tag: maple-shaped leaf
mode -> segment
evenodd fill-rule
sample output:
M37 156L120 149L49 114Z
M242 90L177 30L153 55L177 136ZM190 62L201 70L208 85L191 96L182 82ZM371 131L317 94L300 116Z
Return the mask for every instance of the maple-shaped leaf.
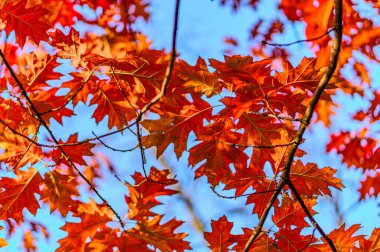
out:
M160 108L166 112L159 120L145 120L141 122L142 126L149 131L150 134L142 139L144 146L148 147L155 146L157 149L157 157L161 156L165 149L172 143L174 144L174 148L177 158L180 158L183 152L187 150L188 136L193 131L196 135L203 129L203 120L211 120L212 108L210 104L200 99L196 102L192 103L182 97L180 101L164 98L160 100Z
M17 169L29 163L32 165L42 160L43 156L41 147L32 144L26 139L18 135L13 134L9 131L4 129L2 134L0 136L0 148L3 152L0 156L0 162L3 162L14 169ZM22 134L27 134L27 132L19 132Z
M274 214L272 215L272 219L276 226L280 228L290 228L291 226L295 226L300 229L305 228L310 226L305 220L306 215L304 211L296 200L291 198L285 194L282 194L281 205L275 206L274 209ZM313 215L317 213L311 208L316 204L316 199L312 199L304 198L303 200L309 211Z
M168 186L176 184L177 180L166 178L170 174L170 170L159 170L153 166L150 170L150 173L148 177L151 180L146 180L146 178L141 174L137 172L133 175L135 182L135 186L127 185L130 195L125 197L126 202L129 208L128 215L129 219L139 220L145 218L149 216L154 216L155 214L151 212L151 208L161 204L156 198L158 196L172 195L177 193L176 190L165 188Z
M137 222L137 227L129 232L132 236L136 237L146 242L147 245L152 245L157 249L164 252L179 251L177 252L188 250L186 249L191 249L189 242L183 240L187 237L187 233L175 233L175 230L184 223L175 219L172 219L167 222L163 224L159 224L162 220L163 216L161 215L157 215L152 218L143 220Z
M361 184L361 186L359 190L360 196L360 200L362 200L366 198L367 196L372 197L372 196L376 197L379 195L380 191L380 173L377 173L373 175L367 175L364 180L360 182Z
M86 70L86 66L83 60L84 54L86 50L86 44L81 41L80 37L79 32L72 28L71 28L68 35L65 35L61 30L57 29L53 32L48 33L52 39L49 42L51 45L59 50L57 54L60 57L64 59L71 59L72 65L76 67L80 66Z
M241 117L236 125L237 129L243 129L243 133L239 141L239 144L245 146L269 146L273 145L274 141L281 139L281 135L280 131L283 129L280 123L275 122L275 119L266 117L259 116L251 114L244 113ZM277 152L272 148L254 148L253 153L251 159L251 164L260 168L264 168L265 163L268 162L275 168L275 161L273 155Z
M378 157L380 157L380 148L377 148L378 141L370 137L365 137L367 130L363 129L358 135L352 135L348 132L343 131L336 134L330 136L330 141L326 147L327 152L331 152L332 150L336 150L339 155L340 153L343 162L349 166L354 166L365 170L370 169L375 169L380 165L377 161Z
M218 82L217 77L215 74L209 72L205 60L199 57L197 61L195 66L189 66L186 62L182 61L178 62L179 66L178 74L180 79L185 82L183 85L186 90L190 89L194 92L198 92L203 93L209 98L214 95L219 94L222 90L222 85Z
M262 232L253 243L250 248L248 252L278 252L278 248L277 248L274 240L271 236L270 238L267 233ZM243 230L244 234L238 235L234 235L233 240L233 241L237 243L238 244L234 245L232 249L235 251L243 251L247 243L253 232L253 230L248 228L243 228Z
M267 206L268 203L270 199L274 193L274 190L276 190L276 183L266 178L262 178L262 179L255 180L258 182L253 186L256 190L257 194L253 193L248 196L246 202L246 204L254 204L253 209L253 213L257 214L261 216ZM279 200L277 199L273 202L273 206L277 206L279 204Z
M100 80L92 83L93 87L91 91L93 97L91 100L90 105L96 105L96 108L92 116L95 120L97 124L107 116L108 118L108 128L110 129L115 126L119 129L123 128L128 122L136 117L136 110L133 108L128 100L126 100L123 94L115 82L109 82L105 80Z
M283 228L278 231L275 234L277 247L279 251L284 252L295 252L302 251L315 252L319 252L319 250L310 246L311 244L317 242L315 241L319 241L312 235L301 235L301 228L297 228L291 229Z
M342 252L348 252L353 251L354 247L355 249L355 244L362 239L363 239L364 235L354 235L355 231L356 233L360 227L359 223L354 225L346 229L344 223L342 226L337 229L335 229L327 235L330 238L334 245L337 251ZM323 252L331 251L331 249L328 243L324 240L323 239L323 244L314 245L312 246L316 248Z
M121 231L117 228L108 228L101 232L97 232L89 243L86 244L85 251L98 252L96 251L113 252L117 248L119 249L116 251L155 251L148 247L149 241L144 239L140 239L137 234L135 237L132 230L135 228L132 228L124 232L121 232L120 236L117 234Z
M32 52L24 56L26 63L24 66L20 67L20 71L19 78L23 78L25 83L23 83L24 87L27 92L38 91L43 91L46 87L50 87L48 86L47 81L55 80L59 80L62 74L55 70L57 67L61 66L61 63L57 62L57 56L51 56L47 54L37 54Z
M82 216L79 223L66 222L66 224L62 227L60 229L67 232L67 237L61 239L57 242L61 245L56 251L58 252L71 251L84 251L88 239L92 239L97 232L104 232L110 229L105 225L109 222L113 220L106 214L100 214L96 212L91 214L87 213Z
M331 192L329 187L333 187L339 190L344 187L340 179L334 176L336 170L329 167L319 168L316 164L312 163L308 163L305 165L298 159L292 166L290 174L290 178L293 184L299 193L308 197L311 198L315 195L327 195L331 196Z
M4 99L0 96L0 119L13 129L25 135L31 136L35 134L38 128L38 121L31 115L29 111L24 108L20 103L17 103L11 99ZM9 128L7 130L4 124L4 138L12 138L14 137L7 136ZM9 130L9 134L13 134L10 132Z
M211 225L211 232L204 232L204 236L205 240L209 243L208 247L213 251L225 252L229 251L229 247L234 243L233 238L233 234L232 236L231 232L233 225L233 223L228 221L226 216L224 215L217 220L212 220Z
M380 228L375 228L372 232L370 237L367 239L363 237L363 238L359 240L359 246L357 249L356 246L353 250L353 252L361 252L365 251L376 252L380 251Z
M33 104L39 113L44 113L41 118L50 126L50 118L54 119L63 126L63 120L62 122L63 117L70 117L75 115L73 111L66 107L62 107L66 102L67 97L63 96L57 96L56 93L60 90L57 88L53 88L46 90L42 90L38 92L30 94L29 96ZM61 108L58 111L57 108Z
M196 140L202 141L190 149L189 164L195 166L202 161L206 159L206 161L199 166L196 171L196 178L200 177L204 175L207 177L209 183L214 187L220 182L225 182L228 178L231 172L230 165L233 164L246 164L248 159L247 155L243 151L243 149L236 145L241 135L240 133L233 130L234 124L232 119L228 118L224 120L221 119L209 124L200 131Z
M57 170L54 170L45 174L44 181L45 185L41 193L41 200L44 202L49 203L50 207L50 212L57 210L63 215L61 216L66 216L69 210L75 205L75 201L73 201L72 196L79 196L79 193L77 189L78 184L76 181L74 176L63 174Z
M37 5L26 9L27 1L20 1L15 4L11 0L11 2L4 6L0 11L2 18L7 21L5 29L7 36L13 29L15 32L16 41L22 48L25 44L27 36L37 44L41 41L45 41L48 37L46 32L51 27L45 23L40 21L40 18L48 14L50 10L44 9L41 5Z
M307 90L314 91L323 75L323 71L320 71L316 66L316 58L308 58L304 57L297 67L293 67L290 62L286 61L284 64L284 71L277 75L276 76L278 81L279 81L287 88L290 86L299 88L300 90L307 91ZM331 99L325 92L321 97L321 99L331 101ZM326 88L333 88L336 86L329 84Z
M22 221L24 217L23 212L25 207L31 214L35 215L40 206L34 194L40 194L40 185L43 181L41 176L37 170L33 168L30 168L26 171L22 171L20 170L16 172L17 176L16 179L4 177L0 179L0 187L2 191L0 193L0 219L5 220L11 218L17 221Z
M243 167L236 165L235 168L235 173L230 174L225 181L225 186L223 190L228 190L235 189L235 196L243 195L245 191L251 187L257 191L263 188L259 185L262 183L261 181L266 179L266 175L263 169L255 167Z
M93 154L90 150L96 145L91 143L87 142L86 143L78 144L78 133L74 133L76 134L71 135L66 142L59 140L59 144L73 144L68 146L63 146L61 147L66 154L70 157L71 161L81 165L86 165L86 162L83 157L86 156L92 156ZM59 149L54 149L51 154L54 161L57 162L62 159L62 155L63 155ZM67 162L66 160L62 160L63 163Z

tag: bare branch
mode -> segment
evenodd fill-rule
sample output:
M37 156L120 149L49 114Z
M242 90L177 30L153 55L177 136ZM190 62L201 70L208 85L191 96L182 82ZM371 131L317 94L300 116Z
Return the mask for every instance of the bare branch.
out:
M289 43L282 44L280 43L271 43L264 41L262 41L262 44L273 46L280 47L286 46L290 46L296 44L306 42L310 42L321 39L322 38L332 32L336 28L333 28L329 30L321 35L311 39L307 39L299 40Z

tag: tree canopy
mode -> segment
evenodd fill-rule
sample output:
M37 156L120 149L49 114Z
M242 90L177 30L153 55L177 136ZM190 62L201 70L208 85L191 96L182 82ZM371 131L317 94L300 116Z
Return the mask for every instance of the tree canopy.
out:
M59 238L57 251L182 251L194 249L191 236L181 229L186 223L180 215L170 218L157 208L165 203L165 197L177 197L182 199L192 222L197 227L211 251L374 251L380 250L379 227L364 235L358 232L361 223L351 225L340 223L329 232L317 220L315 207L321 200L345 189L337 167L320 165L320 160L310 160L302 144L320 140L305 137L309 128L322 124L330 138L323 151L340 156L341 164L359 171L362 180L357 187L360 202L379 197L380 189L378 129L380 95L374 70L380 63L380 3L376 0L275 0L277 15L269 16L261 11L265 1L223 0L214 2L237 12L244 8L263 13L253 20L249 42L250 48L245 55L234 54L242 39L225 35L226 50L223 60L199 58L194 65L183 59L177 45L177 34L180 30L181 0L175 0L172 21L166 25L172 27L171 48L167 51L152 46L152 40L139 29L138 22L151 22L150 0L4 0L0 3L0 161L1 167L0 190L0 221L5 237L0 239L0 247L5 247L16 232L22 231L22 250L37 251L36 239L48 239L54 231L36 215L44 209L64 220L64 237ZM253 227L234 223L228 211L208 222L209 228L203 229L194 209L199 203L184 193L180 174L182 169L191 169L195 175L188 180L206 179L211 192L223 200L243 199L243 208L249 211L249 218L258 219ZM351 121L342 123L334 116L338 106L348 109L351 104L339 104L338 95L362 101L364 105L350 114ZM302 27L301 38L287 43L289 28ZM293 45L301 46L315 56L301 57ZM172 163L180 159L186 162L185 168L173 169ZM119 176L125 168L132 176ZM231 231L237 224L240 232ZM114 166L123 161L122 168ZM296 54L301 61L293 60ZM118 200L110 200L111 194Z

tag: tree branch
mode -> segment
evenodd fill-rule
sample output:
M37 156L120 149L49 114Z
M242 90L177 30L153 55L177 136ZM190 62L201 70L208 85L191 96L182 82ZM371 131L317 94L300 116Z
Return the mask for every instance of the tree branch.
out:
M99 192L95 187L86 177L76 166L71 159L66 153L62 147L63 146L59 146L59 143L52 131L42 117L41 113L39 112L29 97L25 89L13 70L6 58L1 49L0 50L0 56L4 62L8 69L12 77L15 81L20 89L22 94L25 98L35 116L42 126L44 126L47 131L54 142L57 146L63 156L69 164L88 185L109 209L114 213L120 224L122 229L124 230L124 224L120 216L112 206L108 202Z
M301 144L303 135L307 127L310 123L314 110L323 92L331 78L336 68L338 60L338 56L340 51L342 38L342 0L335 0L335 14L333 28L335 37L334 37L332 50L329 64L327 70L321 79L309 104L303 117L302 121L294 139L294 142L288 154L281 177L281 180L278 186L278 190L274 193L269 201L263 214L260 218L258 226L255 229L253 233L247 242L243 252L248 252L251 246L261 231L270 210L284 185L290 183L290 179L289 179L291 167L296 152L300 144ZM321 234L330 246L331 250L335 252L337 251L334 245L323 231Z

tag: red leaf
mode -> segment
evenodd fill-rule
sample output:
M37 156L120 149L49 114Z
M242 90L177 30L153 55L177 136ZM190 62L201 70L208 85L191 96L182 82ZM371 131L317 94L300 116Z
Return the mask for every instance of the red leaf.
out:
M11 218L17 221L23 221L24 217L23 212L24 208L28 209L29 212L34 215L36 214L38 208L40 207L38 202L34 195L35 193L40 194L40 187L39 187L42 182L42 178L37 170L33 168L30 168L26 171L19 171L16 173L18 178L14 179L5 177L1 178L0 183L0 187L2 191L0 193L0 219L5 220Z
M73 251L84 251L84 248L88 242L88 240L93 238L97 232L105 232L109 230L109 229L106 225L108 222L113 220L106 214L100 214L96 212L92 214L88 213L84 214L79 223L72 223L68 222L60 229L68 233L67 237L61 239L57 242L61 245L56 251L58 252Z
M226 216L224 215L217 220L212 220L211 225L212 231L210 232L206 232L205 231L204 236L206 240L209 244L209 248L213 251L225 252L229 251L228 247L232 245L234 242L232 238L231 232L233 225L233 223L228 221Z
M267 233L262 232L255 241L254 241L249 250L249 252L278 252L278 249L273 238L269 237ZM254 231L248 228L243 228L243 230L244 234L240 235L235 235L234 239L232 240L238 243L233 247L234 252L235 251L243 251L247 243L253 232Z
M14 5L14 1L12 1L4 6L0 11L5 18L7 22L5 30L8 36L13 29L15 32L16 41L22 48L25 44L27 36L34 41L37 45L41 41L47 40L48 37L46 33L50 26L43 22L39 21L39 19L49 13L49 10L45 9L40 5L34 6L30 8L26 9L27 1L20 1Z
M331 196L331 192L329 187L333 187L340 190L344 187L339 178L334 177L336 170L329 167L321 168L323 169L318 168L316 164L310 163L303 165L302 161L298 160L293 165L291 169L290 176L292 182L295 187L299 193L306 196L311 198L314 195L327 195Z
M274 215L271 217L276 226L280 228L286 228L288 229L294 226L301 229L304 228L309 227L309 225L305 220L306 215L304 211L296 200L291 198L285 194L282 195L281 206L274 206ZM317 213L311 208L316 204L316 199L303 198L303 199L309 211L313 215Z
M360 196L360 200L362 200L366 198L366 196L372 197L372 196L376 197L379 195L380 191L380 173L376 173L375 175L367 175L363 181L361 181L361 186L359 190Z
M71 135L65 143L66 144L74 144L72 145L66 146L62 146L62 148L66 154L70 157L71 161L81 165L86 165L86 161L83 158L83 156L92 156L93 154L90 150L96 145L88 142L81 144L77 144L78 142L78 133L74 133L76 134ZM62 159L62 154L60 150L59 149L55 149L52 153L53 160L57 162ZM63 144L64 142L60 140L58 144ZM67 162L64 158L61 162Z
M125 199L129 207L128 216L129 219L140 220L150 216L154 216L155 214L151 212L151 208L161 204L156 198L157 196L172 195L178 192L172 189L167 189L166 187L177 183L177 181L173 179L169 179L166 177L170 174L169 170L159 170L153 166L148 177L151 181L145 179L141 174L136 172L133 176L135 182L135 186L128 185L130 196L126 196Z

